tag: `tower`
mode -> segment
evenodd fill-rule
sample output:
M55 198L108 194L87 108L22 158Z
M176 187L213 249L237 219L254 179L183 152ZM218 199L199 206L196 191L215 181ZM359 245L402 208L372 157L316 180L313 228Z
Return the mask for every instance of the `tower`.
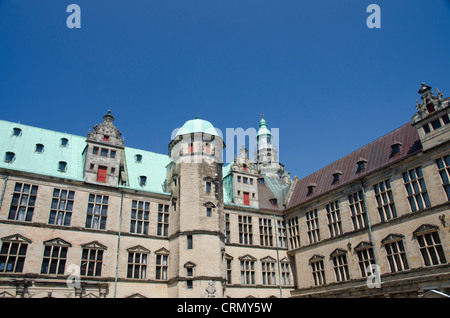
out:
M89 131L86 141L87 145L84 151L85 158L84 177L85 182L90 183L114 187L118 187L120 177L123 157L124 145L124 141L119 130L113 125L114 117L109 109L107 114L103 116L103 122L93 127L93 132Z
M262 175L282 176L284 172L284 166L279 163L278 158L278 150L274 148L272 132L267 128L267 124L262 114L259 125L259 129L256 136L257 142L256 159L258 170Z
M222 154L224 143L214 127L208 121L197 118L188 121L183 125L169 145L169 154L171 161L167 168L167 183L168 191L172 194L169 221L170 226L169 231L170 260L168 273L169 285L169 297L200 297L211 296L224 297L225 269L225 232L222 179Z
M422 103L416 102L416 107L418 111L412 118L411 122L413 126L417 128L424 152L431 148L447 141L450 137L450 130L448 129L450 122L450 97L442 98L443 94L437 89L437 96L435 96L431 90L431 87L426 85L424 82L418 92L421 96Z

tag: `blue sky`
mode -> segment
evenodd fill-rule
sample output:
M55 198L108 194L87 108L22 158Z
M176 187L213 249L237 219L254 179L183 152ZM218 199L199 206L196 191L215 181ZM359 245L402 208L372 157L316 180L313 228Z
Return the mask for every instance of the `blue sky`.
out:
M109 108L116 118L115 124L122 132L127 146L166 154L172 130L197 116L207 120L220 129L257 127L262 111L270 128L280 128L280 160L292 174L302 178L408 122L414 113L420 83L424 82L450 97L450 0L417 1L413 0L318 0L314 1L282 0L174 0L164 1L70 0L0 0L0 119L81 135L100 121ZM367 6L373 2L381 7L381 29L370 29L366 26ZM72 2L81 7L81 29L70 29L66 27L67 7Z

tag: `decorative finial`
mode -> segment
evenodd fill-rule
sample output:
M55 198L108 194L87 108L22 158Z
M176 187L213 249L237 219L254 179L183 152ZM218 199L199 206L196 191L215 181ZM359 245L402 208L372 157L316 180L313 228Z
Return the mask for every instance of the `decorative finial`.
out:
M264 114L265 113L261 112L261 118L264 118Z

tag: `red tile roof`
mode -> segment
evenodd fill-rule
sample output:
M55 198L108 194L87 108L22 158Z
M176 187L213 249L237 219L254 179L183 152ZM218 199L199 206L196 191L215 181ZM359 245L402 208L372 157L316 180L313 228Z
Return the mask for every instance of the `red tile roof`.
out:
M412 127L409 122L399 128L370 143L342 158L316 172L298 181L292 194L290 201L287 206L287 209L293 208L326 193L339 188L347 184L376 171L408 157L421 151L422 145L416 128ZM399 141L401 142L400 153L393 156L391 152L391 145ZM357 162L361 160L367 160L364 170L358 172L358 167ZM341 172L339 183L333 184L333 174L337 172ZM313 184L317 185L313 188L313 193L308 195L308 186Z

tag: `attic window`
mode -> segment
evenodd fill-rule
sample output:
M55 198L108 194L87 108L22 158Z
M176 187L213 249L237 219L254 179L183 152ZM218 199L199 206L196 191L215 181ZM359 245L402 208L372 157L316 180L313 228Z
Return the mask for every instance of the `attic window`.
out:
M140 176L139 179L139 185L143 187L144 186L145 186L147 181L147 177L145 176Z
M109 141L110 137L111 136L105 135L104 136L103 141Z
M360 158L357 163L357 169L356 173L358 173L364 171L366 167L367 160L363 158Z
M23 131L19 128L13 128L13 136L21 136L22 132Z
M12 163L15 159L15 153L11 152L6 152L4 161L7 163Z
M142 161L142 155L138 154L135 156L135 159L137 163L141 163Z
M272 198L270 199L269 200L272 205L277 205L277 199L276 198Z
M391 146L391 152L390 157L392 157L400 154L400 152L402 144L400 141L395 141Z
M247 171L247 165L245 164L243 164L243 171Z
M264 178L258 178L258 180L260 184L264 184Z
M336 170L333 174L333 179L332 183L333 185L339 183L340 179L340 177L342 174L343 173L339 170Z
M42 144L36 144L35 152L38 153L42 153L44 150L44 145Z
M428 103L426 107L427 107L428 114L429 113L431 113L435 111L435 108L433 104L432 103Z
M67 166L67 162L64 161L60 161L58 164L58 171L62 172L66 172Z
M66 138L61 138L61 146L63 147L67 147L68 145L68 139Z
M308 196L313 194L315 187L316 189L316 184L314 183L312 183L307 186L308 190L307 195Z

